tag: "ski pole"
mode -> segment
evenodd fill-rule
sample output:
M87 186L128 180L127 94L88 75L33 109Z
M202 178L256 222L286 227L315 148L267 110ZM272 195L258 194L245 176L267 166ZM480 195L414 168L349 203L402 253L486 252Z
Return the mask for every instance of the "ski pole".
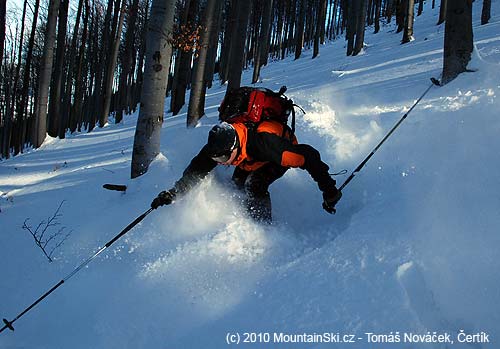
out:
M424 97L434 85L440 86L440 82L435 78L431 78L432 83L418 99L411 107L393 127L380 142L372 151L358 166L351 174L347 179L339 188L341 192L360 170L361 170L369 160L381 146L391 135L407 117L409 114Z
M144 219L147 215L153 211L153 208L150 208L131 223L112 239L108 242L95 253L82 263L64 278L61 280L29 306L18 315L14 319L10 321L4 318L3 321L5 325L0 329L0 333L7 329L14 331L13 323L23 316L23 315L29 311L68 280L110 246L124 235Z

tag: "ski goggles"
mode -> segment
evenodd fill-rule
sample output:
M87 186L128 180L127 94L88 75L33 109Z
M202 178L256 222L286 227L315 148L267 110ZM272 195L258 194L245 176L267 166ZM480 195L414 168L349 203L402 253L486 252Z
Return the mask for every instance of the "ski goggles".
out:
M210 157L213 158L211 159L219 163L226 163L230 158L232 153L232 149L230 152L222 154L222 155L214 156Z
M227 150L220 154L218 154L211 156L212 157L210 158L219 163L225 163L229 161L233 152L237 147L238 145L238 141L237 137L236 137L234 142L230 149Z

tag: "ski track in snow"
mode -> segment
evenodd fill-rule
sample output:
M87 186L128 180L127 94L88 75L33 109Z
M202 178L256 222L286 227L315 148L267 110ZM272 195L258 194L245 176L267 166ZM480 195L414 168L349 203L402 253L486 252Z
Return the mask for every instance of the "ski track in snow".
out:
M188 195L171 206L157 210L97 260L16 323L16 332L0 335L0 348L224 348L226 332L242 331L300 333L342 332L363 336L365 332L387 333L391 331L469 333L483 331L500 338L498 228L500 200L498 172L499 96L500 31L499 2L494 0L491 23L479 27L480 6L474 5L475 52L471 65L479 71L463 75L445 87L433 89L345 191L334 217L321 211L321 195L305 171L293 169L271 187L275 224L262 227L244 216L240 194L227 185L233 170L220 167ZM217 106L226 90L224 86L208 90L206 116L194 130L185 130L186 108L176 117L166 117L162 131L162 151L146 175L131 181L129 170L136 115L126 117L123 123L68 137L64 140L48 138L41 148L0 163L0 254L6 263L0 274L0 316L10 319L143 212L157 192L170 187L205 141L207 132L217 120ZM298 141L315 145L334 172L355 168L430 84L429 78L441 72L443 26L434 26L438 12L427 3L423 15L415 18L415 41L401 46L390 25L374 36L367 30L365 50L357 57L345 57L342 39L321 47L321 55L312 62L310 50L300 59L274 62L263 69L261 86L277 89L286 83L289 96L306 110L306 115L297 112ZM34 225L50 216L64 199L60 223L73 233L55 255L56 262L48 264L21 226L27 217ZM127 184L127 193L103 191L103 183ZM292 344L285 348L323 348L329 346ZM455 344L449 348L491 348L480 345ZM414 348L443 348L447 346L420 344ZM250 83L251 70L244 73L243 84ZM374 348L363 341L356 348ZM245 348L262 348L248 343Z

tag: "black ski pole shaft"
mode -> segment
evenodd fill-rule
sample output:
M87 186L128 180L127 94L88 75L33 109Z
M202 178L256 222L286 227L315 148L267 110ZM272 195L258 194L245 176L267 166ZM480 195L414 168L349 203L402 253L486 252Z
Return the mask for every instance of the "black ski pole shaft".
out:
M64 278L61 280L50 289L41 296L12 320L2 319L5 325L0 329L0 333L7 329L14 331L13 323L16 321L29 311L68 280L105 250L129 231L135 226L143 220L147 215L153 211L153 208L150 208L131 223L112 239L108 242L95 253L82 263Z
M371 152L358 166L351 174L347 179L339 188L341 192L354 177L355 177L356 173L360 172L361 170L369 160L376 152L382 145L392 134L400 125L407 117L410 113L424 97L434 85L439 86L439 82L436 78L431 78L432 83L410 108L393 127L386 135Z

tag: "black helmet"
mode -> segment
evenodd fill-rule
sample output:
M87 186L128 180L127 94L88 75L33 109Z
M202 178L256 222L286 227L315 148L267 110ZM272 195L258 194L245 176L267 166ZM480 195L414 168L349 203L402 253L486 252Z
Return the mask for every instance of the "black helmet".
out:
M219 158L227 156L228 160L231 153L239 144L237 135L236 131L234 127L228 123L222 121L222 123L213 127L210 131L208 136L207 149L208 153L211 158ZM219 162L225 162L218 159Z

